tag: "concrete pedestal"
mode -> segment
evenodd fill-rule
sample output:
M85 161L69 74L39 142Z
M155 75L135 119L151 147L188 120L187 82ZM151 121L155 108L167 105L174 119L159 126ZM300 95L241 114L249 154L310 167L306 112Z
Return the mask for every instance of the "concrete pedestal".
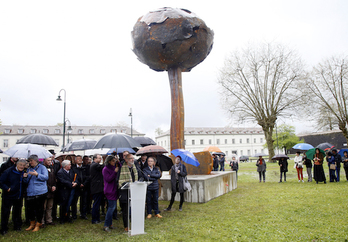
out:
M237 188L236 171L228 171L222 172L216 171L212 171L210 175L188 175L187 178L191 185L192 189L190 192L185 191L185 202L205 203L215 198L231 191ZM159 200L165 200L169 201L171 197L171 184L169 172L162 172L161 183L162 181L162 191ZM176 194L175 201L179 201L180 199L179 193Z

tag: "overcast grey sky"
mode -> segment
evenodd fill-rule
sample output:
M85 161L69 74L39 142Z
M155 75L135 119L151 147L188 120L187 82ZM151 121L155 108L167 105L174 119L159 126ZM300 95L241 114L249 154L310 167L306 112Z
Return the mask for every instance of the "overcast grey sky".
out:
M155 128L169 129L170 121L170 93L167 72L156 72L139 62L132 50L131 38L130 34L137 19L151 10L166 6L189 9L205 21L208 26L215 31L214 46L208 58L189 73L183 73L183 85L185 108L185 126L198 127L208 126L215 127L229 125L228 117L221 108L218 92L217 77L218 69L222 67L226 55L233 50L243 47L249 42L264 42L271 41L280 42L297 50L309 67L327 57L348 51L348 1L321 0L301 1L212 1L208 3L194 0L188 1L105 1L38 1L0 1L0 118L3 124L44 125L54 125L63 121L63 103L56 101L59 90L63 88L67 91L67 116L73 125L114 125L120 122L130 124L129 109L133 108L133 128L153 138ZM311 125L297 125L296 120L287 120L287 124L295 124L299 133L311 128Z

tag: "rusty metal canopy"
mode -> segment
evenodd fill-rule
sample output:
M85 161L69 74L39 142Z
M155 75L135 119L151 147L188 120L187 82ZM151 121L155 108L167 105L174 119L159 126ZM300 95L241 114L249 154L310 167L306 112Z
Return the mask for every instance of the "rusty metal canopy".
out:
M188 10L167 7L154 11L150 12L139 18L134 27L132 32L133 50L141 62L147 65L152 69L158 71L163 71L179 67L182 71L187 72L204 60L211 50L213 45L213 38L214 34L212 30L206 26L203 20L199 19L196 15Z

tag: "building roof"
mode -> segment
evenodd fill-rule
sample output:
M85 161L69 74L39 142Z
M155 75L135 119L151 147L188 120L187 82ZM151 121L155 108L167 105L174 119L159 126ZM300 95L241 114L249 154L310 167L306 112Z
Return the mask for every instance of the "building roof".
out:
M48 126L32 125L0 125L0 134L9 135L26 135L36 133L51 135L62 135L63 126L61 125ZM72 130L69 135L103 135L107 133L120 133L131 134L131 129L126 126L91 126L71 126ZM133 129L133 135L145 135ZM66 125L66 130L68 127Z
M187 135L192 135L196 134L203 135L203 134L207 135L212 134L210 135L215 135L220 134L218 135L229 134L263 134L262 128L254 127L243 128L237 127L190 127L186 127L184 130L184 134ZM156 136L156 138L159 138L165 136L170 135L170 130L167 131L160 135Z

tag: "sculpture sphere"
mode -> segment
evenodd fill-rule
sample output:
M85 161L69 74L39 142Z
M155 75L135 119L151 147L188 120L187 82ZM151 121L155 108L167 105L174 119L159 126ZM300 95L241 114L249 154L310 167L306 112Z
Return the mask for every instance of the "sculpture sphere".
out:
M171 69L179 69L184 72L190 71L194 67L204 60L211 50L213 45L213 38L214 34L212 30L207 27L203 20L199 19L194 13L184 9L170 8L166 7L155 11L152 11L139 18L134 27L132 32L133 50L141 62L147 65L152 69L158 71L163 71Z

